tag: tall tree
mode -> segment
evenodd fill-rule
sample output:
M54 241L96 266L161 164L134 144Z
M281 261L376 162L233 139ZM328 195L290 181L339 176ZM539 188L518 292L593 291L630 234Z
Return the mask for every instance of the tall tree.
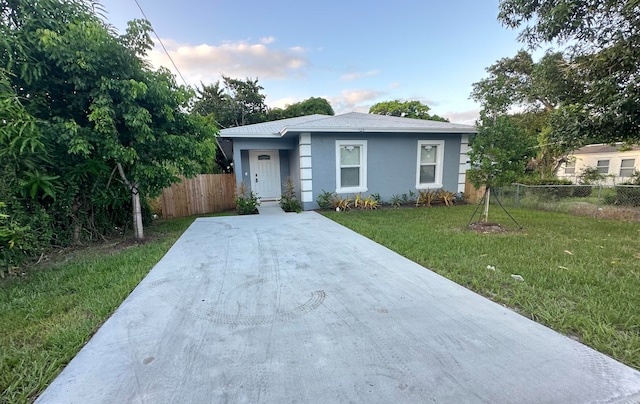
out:
M126 205L120 192L114 189L117 182L125 184L130 194L136 238L144 238L140 213L140 197L155 195L164 187L178 180L178 174L194 175L211 163L214 151L215 131L202 117L190 115L184 112L193 93L177 85L168 70L151 71L143 58L152 45L149 35L150 25L145 21L132 21L124 35L116 36L95 13L93 2L78 0L59 1L53 0L31 1L30 0L0 1L0 12L2 16L1 37L5 45L0 55L0 66L8 70L10 85L23 102L25 111L39 121L45 159L40 160L37 167L20 167L19 175L28 178L35 173L50 172L49 178L58 178L53 189L64 190L50 208L55 217L70 217L77 237L87 232L100 232L97 216L100 212L110 212L101 218L106 227L120 208ZM57 226L65 226L62 218Z
M499 21L511 28L522 28L520 39L532 47L554 42L567 46L568 63L564 67L580 80L584 93L575 97L555 110L551 121L553 130L551 134L552 139L565 143L569 148L592 142L640 142L640 3L636 0L606 0L563 1L549 0L532 1L526 0L500 0Z
M198 114L212 117L219 127L223 128L247 125L266 121L268 109L265 103L265 95L260 92L265 89L258 83L258 79L247 78L246 80L236 79L223 75L222 80L210 85L201 84L202 88L197 90L198 97L193 106L193 111Z
M513 57L501 59L486 69L489 74L487 78L473 84L472 98L481 103L484 114L495 116L519 109L525 110L516 114L514 122L525 130L526 135L538 139L537 154L531 161L529 165L542 179L553 176L557 168L564 160L565 153L569 151L567 146L552 137L551 117L556 109L571 102L585 92L580 82L567 68L567 63L560 52L547 52L538 62L534 62L531 54L523 50Z
M400 117L449 122L447 119L434 114L429 114L430 108L429 106L417 100L411 101L406 101L402 102L398 100L394 100L392 101L388 101L377 103L370 107L369 112L371 114L375 114Z

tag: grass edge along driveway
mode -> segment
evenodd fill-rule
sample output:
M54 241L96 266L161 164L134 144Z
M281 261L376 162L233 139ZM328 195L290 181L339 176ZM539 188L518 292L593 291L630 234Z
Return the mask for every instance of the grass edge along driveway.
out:
M0 403L29 402L35 400L88 341L93 334L116 309L170 248L196 217L159 221L146 229L147 241L142 244L133 244L128 240L113 240L60 254L52 251L56 262L36 265L28 269L24 277L0 279Z
M640 245L640 225L635 223L579 217L558 213L520 209L508 210L525 229L521 230L497 207L492 207L489 221L501 223L512 231L495 234L481 234L466 229L475 206L448 207L389 209L373 211L321 212L327 217L377 242L447 278L551 328L573 338L630 366L640 370Z

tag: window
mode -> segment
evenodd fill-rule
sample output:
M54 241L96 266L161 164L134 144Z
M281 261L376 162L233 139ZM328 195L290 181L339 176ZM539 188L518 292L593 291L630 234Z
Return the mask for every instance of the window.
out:
M366 149L367 145L367 140L351 141L346 141L340 140L336 142L336 179L337 193L360 192L367 192L367 181L366 174L367 168L366 161L367 153Z
M566 162L565 164L564 173L567 174L575 174L576 162L574 161L570 162Z
M609 170L609 160L599 160L598 159L596 168L599 174L608 174Z
M633 174L635 170L635 159L622 159L621 164L620 172L619 176L622 177L631 177Z
M442 188L443 157L444 149L444 141L418 141L416 188Z

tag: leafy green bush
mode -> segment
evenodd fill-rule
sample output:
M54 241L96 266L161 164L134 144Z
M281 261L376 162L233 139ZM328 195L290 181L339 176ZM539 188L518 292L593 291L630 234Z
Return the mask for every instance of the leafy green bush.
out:
M233 201L236 203L236 209L239 215L257 214L259 209L257 209L260 204L258 197L253 191L249 191L244 183L242 183L238 188L237 194Z
M284 183L284 191L282 196L280 200L280 205L282 209L286 212L302 212L302 206L296 195L294 186L293 182L289 176Z
M402 204L403 200L401 196L396 194L393 194L389 202L394 208L399 208Z
M334 192L330 192L323 189L321 193L316 197L316 201L318 205L321 209L328 209L332 207L332 199L334 198L335 194Z

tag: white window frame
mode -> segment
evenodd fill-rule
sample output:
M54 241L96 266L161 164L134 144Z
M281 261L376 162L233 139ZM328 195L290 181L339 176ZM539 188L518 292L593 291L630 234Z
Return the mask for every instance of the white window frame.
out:
M367 140L336 140L336 193L340 194L347 193L354 193L367 192ZM343 146L360 146L359 186L355 187L342 187L341 180L341 158L340 151Z
M443 176L444 154L445 140L419 140L417 143L416 177L416 189L436 189L443 188ZM435 165L435 182L431 183L420 183L421 153L422 146L437 146L436 162Z
M574 175L576 172L576 161L570 161L565 163L564 172L565 175Z
M621 159L619 175L621 177L631 177L633 174L635 170L635 160L634 158L630 158L628 159ZM623 163L626 161L631 161L633 166L629 167L623 167ZM625 173L629 172L629 175L623 175L623 170Z
M610 166L610 160L608 159L604 159L602 160L597 160L596 167L598 173L606 175L609 174ZM603 168L604 170L606 167L606 172L603 172ZM606 165L604 164L600 164L602 163L606 163Z

